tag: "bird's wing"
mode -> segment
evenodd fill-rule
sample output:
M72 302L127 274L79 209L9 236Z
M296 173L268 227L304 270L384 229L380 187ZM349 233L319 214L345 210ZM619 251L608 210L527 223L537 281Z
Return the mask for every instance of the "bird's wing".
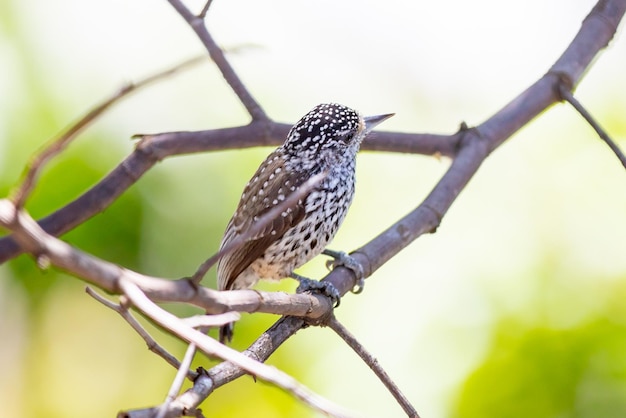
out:
M255 221L282 201L308 179L308 173L297 176L285 169L283 157L275 151L257 171L244 190L242 197L234 214L227 227L221 246L223 247L249 229ZM307 196L303 196L294 206L290 207L271 221L260 231L251 237L242 245L223 257L218 264L218 289L223 290L232 289L236 278L251 264L264 253L267 248L282 237L288 230L300 222L305 217L305 202Z

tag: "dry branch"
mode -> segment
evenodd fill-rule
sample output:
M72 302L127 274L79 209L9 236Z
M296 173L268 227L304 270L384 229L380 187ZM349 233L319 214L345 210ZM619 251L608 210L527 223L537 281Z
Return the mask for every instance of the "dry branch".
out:
M218 342L190 325L183 319L179 318L156 305L134 281L133 274L119 267L113 274L117 273L116 290L123 295L150 320L201 350L209 356L224 359L258 378L274 384L286 390L310 406L334 417L353 417L353 414L314 393L291 377L277 369L242 354ZM17 208L13 202L3 198L0 202L0 225L8 228L15 232L19 243L37 257L45 257L56 265L63 264L70 265L69 271L78 275L90 268L103 268L104 262L77 250L57 239L48 235L22 210ZM106 306L113 307L110 303L105 303Z
M377 359L369 353L347 329L333 316L330 320L328 326L347 343L374 372L379 378L406 413L409 418L420 418L419 415L408 399L380 365Z
M572 92L566 88L564 83L562 83L559 92L564 100L568 102L591 126L595 130L598 135L609 147L616 155L622 164L625 169L626 167L626 155L621 151L617 145L600 125L574 96Z
M169 364L177 369L181 369L181 363L171 354L157 343L155 339L144 329L129 311L128 308L127 298L123 296L119 299L125 298L118 304L116 304L103 297L90 287L86 287L86 292L96 300L119 314L142 338L146 343L149 350L153 352L165 360ZM187 376L190 380L194 380L198 375L195 371L187 370Z
M351 255L364 266L366 278L423 233L434 232L445 214L488 155L518 130L550 106L561 100L559 90L564 78L570 81L567 85L570 89L577 84L596 56L610 42L626 10L626 0L600 0L585 19L577 35L553 66L550 71L482 124L472 129L463 129L459 132L458 150L451 166L422 204ZM256 340L244 353L264 362L276 348L304 326L306 321L298 318L282 318ZM178 397L181 402L202 401L216 388L242 375L233 365L223 363L207 371L211 381L204 381ZM322 280L329 280L343 295L354 286L354 277L350 271L344 268L336 268Z
M216 64L226 81L249 113L253 120L268 120L267 116L262 108L259 104L252 96L232 67L226 58L223 51L215 42L205 26L204 15L210 6L210 2L208 2L203 9L200 16L195 16L179 0L168 0L169 2L183 18L195 32L205 47L211 58Z
M168 157L203 152L263 146L276 146L283 142L286 137L291 125L268 121L260 121L239 127L193 132L176 132L148 135L137 135L141 139L132 153L97 184L69 204L40 220L39 223L46 232L54 236L60 236L102 212L127 190L158 162ZM447 135L388 132L373 131L365 140L362 146L363 150L454 156L460 134ZM24 252L11 235L0 239L0 264L17 256Z
M280 144L291 126L271 121L240 80L207 30L203 20L210 1L205 6L199 16L194 16L179 0L168 0L197 34L224 77L253 119L247 126L198 132L179 132L142 136L133 153L97 185L73 202L41 221L41 226L20 209L34 183L38 171L48 157L60 151L75 134L71 130L36 159L13 200L0 200L0 224L13 231L13 236L0 239L0 263L24 251L52 263L108 291L125 295L150 319L208 354L229 360L196 377L192 388L175 398L167 400L160 413L164 417L179 416L198 410L198 405L216 388L248 372L286 388L304 401L336 416L347 416L345 412L310 393L293 379L262 363L287 339L306 324L303 318L283 317L267 331L246 351L239 353L218 343L193 327L189 322L174 316L155 305L154 301L179 301L202 307L209 312L222 313L232 310L253 312L260 311L319 318L330 311L330 302L322 296L274 294L252 291L219 292L204 288L189 280L171 281L142 275L84 253L53 237L68 231L106 208L157 162L169 156L220 149ZM571 89L576 85L597 54L611 40L626 9L626 0L600 0L583 23L580 31L549 72L485 122L473 128L464 127L457 134L446 136L382 132L371 135L363 145L363 149L447 155L453 157L451 166L421 205L351 255L364 266L366 278L419 236L435 230L450 207L489 154L520 128L553 104L568 96L563 89ZM353 273L344 268L336 268L326 278L343 294L355 286ZM127 416L153 416L158 407L144 410L127 412ZM76 132L85 126L78 123ZM86 123L94 119L89 115Z
M188 347L175 377L168 392L166 399L163 404L159 407L159 411L154 418L163 418L165 417L170 406L180 392L185 379L187 377L189 368L190 367L196 352L196 345L192 342Z
M157 306L154 302L149 299L137 285L125 280L120 280L120 286L122 290L136 308L140 310L150 319L173 334L192 344L209 356L222 358L236 365L257 378L264 380L284 389L308 405L332 417L354 417L354 414L317 395L293 378L281 371L256 360L224 345L197 330L190 327L181 319Z
M315 319L326 316L332 308L331 303L326 297L320 295L300 294L289 294L281 292L265 292L253 290L219 291L196 285L188 280L169 280L144 275L103 260L79 250L60 240L45 233L33 219L25 212L16 210L12 202L3 198L0 202L0 225L14 232L16 239L26 251L38 257L44 257L53 265L70 272L74 275L111 293L122 294L119 281L123 279L138 285L151 300L161 302L182 302L199 307L209 313L219 314L230 311L272 313L282 315L293 315Z
M121 87L118 91L88 112L75 123L70 126L67 130L54 139L39 152L34 155L25 170L21 183L12 193L11 199L15 204L18 209L23 207L27 198L35 184L38 176L45 163L56 155L63 151L77 136L81 132L91 124L109 108L130 94L142 88L206 60L206 57L195 57L134 83L129 83Z

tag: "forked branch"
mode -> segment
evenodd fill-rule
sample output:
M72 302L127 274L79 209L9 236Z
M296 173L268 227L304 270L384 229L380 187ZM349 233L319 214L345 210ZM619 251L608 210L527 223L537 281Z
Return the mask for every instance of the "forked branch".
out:
M279 370L249 357L222 344L191 326L188 321L177 317L156 305L134 281L120 269L117 284L118 291L136 308L157 325L195 346L209 356L223 359L252 375L281 387L315 409L334 417L354 417L355 415L314 393L290 376ZM33 254L55 261L60 257L70 260L79 260L78 264L85 260L85 254L46 234L37 225L23 210L19 209L6 198L0 202L0 225L9 228L15 232L21 244ZM131 325L134 321L124 313L124 308L115 308L113 304L97 297L105 305L118 311ZM74 274L81 268L68 269ZM149 340L144 332L140 332L144 339ZM173 402L167 401L168 408ZM187 371L181 368L181 373ZM130 411L127 416L133 416Z
M326 298L307 295L271 295L253 291L216 292L196 284L215 260L208 260L195 276L196 280L173 282L141 275L81 252L54 238L85 221L108 206L158 161L170 156L202 151L263 145L276 145L284 139L290 126L271 121L232 68L206 28L203 18L210 5L209 0L198 16L193 15L179 0L168 0L195 32L252 119L250 125L199 132L179 132L141 136L134 152L101 182L75 201L40 222L43 230L22 209L41 169L47 160L63 150L72 139L113 103L128 92L124 89L94 109L34 158L11 200L0 200L0 224L14 231L14 236L0 239L0 263L22 252L29 252L40 259L47 258L54 264L111 292L125 295L132 304L150 319L191 344L204 352L228 360L196 376L193 387L175 398L171 398L180 387L178 381L172 385L171 395L162 407L128 412L127 417L152 416L157 413L164 417L178 416L198 410L198 405L216 388L246 373L251 373L285 388L307 403L334 416L349 416L346 412L309 391L290 377L262 363L285 341L306 324L302 318L284 317L268 330L246 351L239 353L220 344L195 328L199 323L175 317L153 303L160 300L180 301L200 306L210 312L221 313L233 310L263 311L312 317L328 313L330 306ZM576 107L606 141L608 137L586 113L569 92L578 82L597 54L611 39L626 10L626 0L600 0L583 23L577 35L549 72L485 122L473 128L465 127L455 134L444 136L384 132L372 134L363 145L364 149L445 155L453 157L452 164L425 200L411 212L352 254L363 266L367 277L421 235L435 230L453 203L488 155L519 129L554 103L564 99ZM348 269L336 268L326 277L343 295L354 286L354 277ZM104 303L125 316L126 305L124 301L117 307L100 299ZM608 143L626 167L624 156L609 138ZM409 416L418 416L410 404L400 400ZM193 376L183 364L181 375ZM334 321L333 326L341 330L340 324ZM569 82L564 90L563 79Z
M364 266L366 278L414 240L425 233L434 232L452 204L488 155L519 129L549 107L561 100L559 88L564 73L576 85L597 55L611 40L626 10L626 0L600 0L584 21L577 35L549 72L483 123L473 128L462 129L458 134L457 150L451 166L424 201L411 212L368 243L351 254ZM244 353L265 362L275 348L304 326L306 321L295 318L282 318L253 343ZM217 387L229 382L242 374L235 366L223 363L208 371L212 383L190 389L199 401L208 396ZM322 280L329 280L343 295L355 285L352 273L344 268L336 268ZM189 399L186 392L179 398Z
M580 113L583 117L615 154L620 161L624 168L626 168L626 156L608 134L577 99L574 96L565 83L561 83L559 87L559 92L564 100L568 102L574 109Z

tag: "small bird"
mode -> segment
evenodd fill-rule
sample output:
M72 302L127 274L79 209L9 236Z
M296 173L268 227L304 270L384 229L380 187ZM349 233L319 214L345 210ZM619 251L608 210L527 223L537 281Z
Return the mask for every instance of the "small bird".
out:
M285 142L265 159L245 187L237 208L227 227L221 244L221 248L245 232L264 214L284 200L310 178L319 173L326 173L325 177L293 206L286 209L263 229L240 246L220 259L217 268L218 290L247 289L261 279L276 280L291 277L300 281L299 291L312 288L319 289L338 302L339 294L332 285L304 278L293 271L324 251L326 246L334 237L345 216L354 196L356 155L365 136L377 125L394 114L389 114L367 117L363 117L356 111L341 104L329 103L316 106L297 122L290 131ZM338 259L338 264L345 264L349 267L356 262L344 253L329 251L325 253ZM227 324L220 331L220 341L231 341L234 324Z

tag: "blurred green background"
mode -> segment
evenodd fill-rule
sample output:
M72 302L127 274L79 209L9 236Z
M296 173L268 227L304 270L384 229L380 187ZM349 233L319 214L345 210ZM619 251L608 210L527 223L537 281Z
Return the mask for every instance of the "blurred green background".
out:
M346 297L336 315L380 361L424 417L623 417L626 411L626 175L616 158L572 109L559 104L531 123L491 156L449 212L436 234L421 238L373 275L362 295ZM467 2L279 1L216 1L208 19L216 40L227 47L253 46L229 57L236 69L273 119L292 123L317 103L337 100L369 114L397 112L383 128L403 131L452 133L461 121L480 123L544 73L572 39L594 0L531 1L514 3L489 0ZM6 197L32 152L127 80L135 80L202 52L199 42L167 3L144 0L110 2L5 0L0 3L0 192ZM149 351L122 319L87 296L82 282L55 270L39 271L30 257L22 256L0 266L0 402L4 417L112 417L118 410L159 404L176 372ZM189 274L215 250L244 185L269 149L251 149L171 158L161 162L107 210L62 238L85 251L147 274L174 278ZM35 217L42 217L83 193L132 151L134 133L217 128L247 123L246 115L213 66L208 63L138 93L109 112L48 166L27 207ZM360 246L417 205L447 168L449 161L421 156L363 153L359 156L357 195L349 215L332 248L350 250ZM402 416L402 412L371 373L328 329L308 329L290 340L269 361L322 394L367 416ZM626 145L626 38L621 34L589 71L576 93L624 149ZM202 406L208 416L241 417L317 416L281 390L244 377L214 393ZM272 315L242 315L233 346L243 348L274 321ZM149 328L168 349L180 356L185 347L160 331ZM315 278L324 274L324 259L311 261L301 272ZM293 283L259 286L267 290L293 290ZM178 314L192 314L192 309L173 306ZM215 274L210 272L205 285L215 286ZM212 361L200 358L196 364L211 367ZM198 11L203 3L194 0L190 5Z

